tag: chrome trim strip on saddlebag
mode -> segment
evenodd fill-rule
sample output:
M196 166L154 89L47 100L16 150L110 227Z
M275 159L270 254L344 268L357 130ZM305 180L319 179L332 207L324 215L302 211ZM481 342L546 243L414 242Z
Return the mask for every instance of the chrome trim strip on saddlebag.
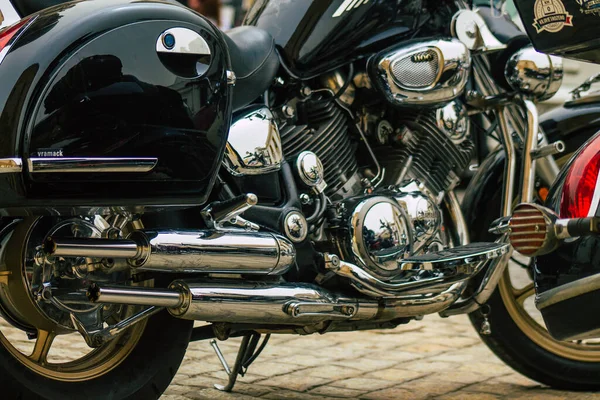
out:
M123 158L69 157L39 157L37 158L29 158L28 163L29 171L33 173L64 173L87 172L99 172L103 173L108 172L136 172L138 173L151 171L158 163L158 159L153 157L141 158Z
M19 158L1 158L0 161L0 174L5 173L17 173L22 172L22 160Z

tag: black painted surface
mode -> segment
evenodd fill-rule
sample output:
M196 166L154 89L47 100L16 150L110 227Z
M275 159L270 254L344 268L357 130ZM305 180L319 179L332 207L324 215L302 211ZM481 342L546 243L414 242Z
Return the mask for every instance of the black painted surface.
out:
M600 311L600 290L596 290L579 296L562 301L541 310L546 326L551 335L558 340L572 340L583 335L590 334L590 338L595 338L600 327L600 320L596 317Z
M333 16L345 0L257 0L246 16L244 24L257 26L266 30L274 37L284 64L292 74L304 78L312 77L329 70L336 68L353 60L367 56L389 46L411 38L450 34L450 23L452 16L456 10L454 2L445 0L370 0L348 10L337 17Z
M13 47L0 66L2 77L0 84L0 157L35 157L40 150L60 151L66 157L157 157L160 163L149 173L106 173L32 174L26 169L22 175L0 174L0 206L5 213L18 214L47 207L61 209L78 206L106 206L191 205L202 204L208 195L220 164L230 122L231 89L226 83L226 71L231 66L222 34L201 16L173 2L110 0L68 3L41 12ZM212 55L208 72L200 78L181 77L159 58L155 44L162 32L170 27L185 27L197 32L208 42ZM191 64L203 60L182 60Z
M600 10L592 0L516 0L515 2L523 23L536 49L542 52L558 54L571 58L595 62L600 62L600 31L598 27L600 20ZM555 21L562 21L557 24L546 24L551 17Z

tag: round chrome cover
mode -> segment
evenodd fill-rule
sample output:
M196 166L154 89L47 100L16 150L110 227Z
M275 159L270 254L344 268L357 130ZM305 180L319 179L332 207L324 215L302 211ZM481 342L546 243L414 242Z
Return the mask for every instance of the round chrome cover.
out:
M308 232L308 223L305 218L300 212L296 211L292 211L286 215L284 222L284 229L287 237L291 240L296 243L301 242L306 239Z
M381 196L376 196L364 200L357 205L352 214L350 225L351 230L352 252L362 265L375 275L381 277L395 276L399 270L397 260L410 252L412 247L410 230L407 224L406 216L398 203L391 199Z
M438 128L447 135L454 144L461 144L468 136L470 124L466 109L462 103L462 102L455 100L440 108L436 112Z
M326 185L324 181L324 168L318 156L314 153L310 151L304 151L299 154L297 159L296 166L299 176L303 183L310 187L315 187L320 192L325 189Z
M234 176L259 175L279 170L283 157L280 135L272 113L267 107L261 107L247 112L234 121L231 127L225 152L224 164L227 170Z
M533 47L527 46L514 54L507 63L505 69L505 74L507 81L513 89L534 99L540 101L549 99L558 91L562 83L563 75L563 65L562 58L537 52Z

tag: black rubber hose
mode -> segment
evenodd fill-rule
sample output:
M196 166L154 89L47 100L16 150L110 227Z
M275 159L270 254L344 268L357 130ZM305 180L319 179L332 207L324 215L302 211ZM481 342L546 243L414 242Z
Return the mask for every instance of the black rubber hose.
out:
M325 212L327 203L326 198L324 193L323 192L318 196L320 197L315 200L315 210L312 215L306 218L306 219L310 226L311 223L312 224L318 220L324 213Z

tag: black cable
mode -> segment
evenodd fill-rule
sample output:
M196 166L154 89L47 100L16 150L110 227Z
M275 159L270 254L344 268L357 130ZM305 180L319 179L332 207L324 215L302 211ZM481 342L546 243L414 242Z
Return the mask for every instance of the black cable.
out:
M333 96L333 97L317 100L312 102L314 104L320 104L325 102L329 102L337 99L344 93L351 83L354 76L354 67L353 63L350 63L347 78L342 86Z

